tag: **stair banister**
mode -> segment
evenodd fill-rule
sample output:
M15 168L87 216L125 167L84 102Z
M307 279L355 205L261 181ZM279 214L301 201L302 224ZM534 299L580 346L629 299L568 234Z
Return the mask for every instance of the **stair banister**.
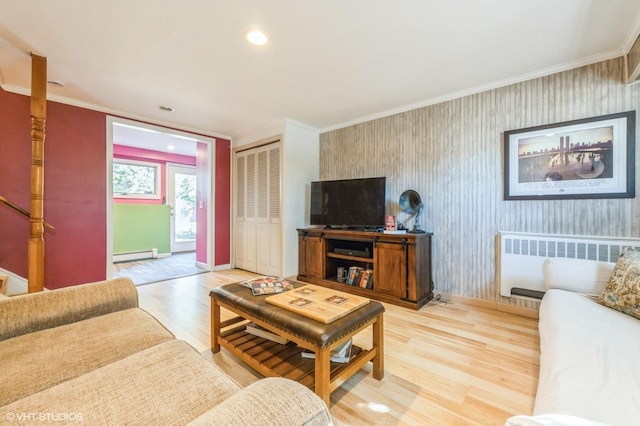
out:
M43 209L44 189L44 149L46 110L47 58L32 53L31 104L31 122L32 150L31 171L30 234L28 244L28 266L27 270L28 288L28 293L43 291L44 287L44 275L45 253Z

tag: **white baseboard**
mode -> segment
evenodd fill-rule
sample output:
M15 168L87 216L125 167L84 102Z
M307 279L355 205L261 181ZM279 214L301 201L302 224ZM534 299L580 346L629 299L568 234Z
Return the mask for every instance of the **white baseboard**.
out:
M208 271L209 271L209 268L207 263L196 261L195 264L196 267L203 270Z
M225 264L223 265L218 265L214 266L213 271L219 271L224 270L231 269L231 265L229 264Z
M158 254L157 249L153 249L149 250L141 251L137 252L121 253L113 255L113 263L139 260L165 257L171 256L171 253L166 253Z

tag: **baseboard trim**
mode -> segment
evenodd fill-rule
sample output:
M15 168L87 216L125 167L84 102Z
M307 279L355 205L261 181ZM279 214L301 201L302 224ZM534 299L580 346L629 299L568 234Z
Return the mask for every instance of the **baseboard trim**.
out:
M229 264L225 264L221 265L218 265L214 266L213 271L218 271L231 269L231 265Z
M539 319L539 312L537 309L533 309L501 303L496 303L498 311L510 313L526 317L535 319Z
M152 250L147 250L145 251L133 252L125 253L121 253L113 254L113 259L111 260L115 263L139 260L155 258L154 257Z
M450 294L441 294L441 300L473 306L509 313L535 319L539 319L539 313L537 309L532 309L498 302L475 298Z

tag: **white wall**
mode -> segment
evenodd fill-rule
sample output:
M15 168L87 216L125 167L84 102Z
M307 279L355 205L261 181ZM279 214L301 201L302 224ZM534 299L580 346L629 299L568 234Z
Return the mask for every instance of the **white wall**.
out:
M283 141L282 209L283 215L283 240L284 276L298 275L298 245L297 228L308 226L309 222L309 204L310 182L319 179L319 130L291 120L286 120Z
M298 274L298 251L297 228L308 226L309 220L309 203L310 181L319 180L319 130L293 120L286 119L281 125L267 127L253 131L233 140L232 146L234 150L241 147L255 145L262 141L266 143L277 139L281 140L282 161L281 168L282 240L282 276L292 276ZM235 205L235 188L232 194L232 205ZM235 167L234 161L231 168Z

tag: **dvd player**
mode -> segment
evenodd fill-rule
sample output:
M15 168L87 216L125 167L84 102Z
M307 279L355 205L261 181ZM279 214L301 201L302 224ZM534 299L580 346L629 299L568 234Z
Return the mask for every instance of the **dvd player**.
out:
M347 255L351 256L360 257L370 258L371 257L369 249L367 248L364 250L360 250L345 248L335 248L334 251L335 254Z

